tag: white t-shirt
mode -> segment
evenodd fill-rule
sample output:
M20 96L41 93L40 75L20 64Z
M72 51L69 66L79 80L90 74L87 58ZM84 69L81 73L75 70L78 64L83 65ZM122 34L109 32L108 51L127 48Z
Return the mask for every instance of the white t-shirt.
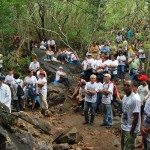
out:
M98 82L97 85L97 90L103 90L103 84L100 82Z
M100 66L104 67L103 71L108 71L108 66L107 68L108 62L109 61L106 61L102 62ZM106 66L106 67L105 68L105 66Z
M86 70L87 68L88 63L87 60L84 60L82 63L83 66L83 70Z
M102 103L105 104L111 104L111 100L113 99L112 95L113 95L114 84L112 83L105 83L104 81L103 86L103 90L106 90L110 92L110 94L106 95L103 94L102 97Z
M95 61L92 57L91 59L87 59L88 65L87 64L87 69L91 69L92 65L92 63L96 62Z
M18 100L17 92L17 88L19 84L22 88L23 86L23 80L19 79L14 79L11 84L11 88L13 92L13 100Z
M13 80L14 80L13 75L8 75L5 77L5 81L3 82L11 84Z
M11 91L8 85L7 85L3 83L1 87L0 88L0 103L1 103L7 106L8 108L7 107L6 112L8 110L11 114ZM4 109L5 111L5 106Z
M137 125L135 129L134 133L138 133L140 131L141 117L140 111L141 105L140 101L138 100L136 95L132 92L130 96L127 97L126 94L123 98L122 103L122 111L123 111L121 119L121 126L122 130L130 132L130 131L132 127L133 117L134 119L133 113L139 113L139 116Z
M47 43L49 45L55 45L55 41L53 40L48 40Z
M30 78L30 76L26 76L24 80L25 83L27 83L27 86L30 85L36 86L35 85L37 82L37 78L35 76L31 76Z
M80 93L85 96L85 92L83 88L80 87L79 89L79 93Z
M149 127L150 125L150 97L146 102L144 110L145 112L144 121L144 125L145 127ZM146 138L150 143L150 132L149 132L146 137Z
M35 70L40 67L40 66L39 62L31 62L29 66L29 69L34 70Z
M119 65L125 65L125 62L124 62L126 59L127 58L123 55L119 56L117 56L118 64ZM119 62L119 60L120 60L120 61Z
M139 49L138 51L139 53L143 53L144 54L139 54L139 58L146 58L144 51L145 50Z
M91 65L94 73L98 72L97 71L98 66L100 66L102 62L102 60L96 60L94 61L93 61L92 65Z
M115 61L110 60L108 65L116 66L116 68L110 68L110 67L108 68L113 70L113 74L117 74L118 61L119 60L113 60Z
M88 82L85 87L86 90L95 91L97 91L97 83L96 82L92 84L90 83L92 82ZM85 94L85 101L93 103L95 103L97 98L97 94L90 96L87 94Z
M148 93L149 91L148 85L146 86L140 85L137 90L138 93L140 97L141 101L142 104L143 102L143 101Z
M62 72L58 70L56 73L55 80L58 81L60 80L60 76L62 73Z
M37 82L38 83L44 83L44 86L40 87L38 87L39 91L39 93L47 93L47 80L44 76L44 78L39 78Z

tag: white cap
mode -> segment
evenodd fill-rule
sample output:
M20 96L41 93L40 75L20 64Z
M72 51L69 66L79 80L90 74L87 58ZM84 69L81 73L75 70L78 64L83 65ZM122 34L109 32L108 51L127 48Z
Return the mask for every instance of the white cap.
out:
M59 69L63 69L62 65L61 67L60 65Z
M111 75L109 74L104 74L104 77L108 77L111 78Z

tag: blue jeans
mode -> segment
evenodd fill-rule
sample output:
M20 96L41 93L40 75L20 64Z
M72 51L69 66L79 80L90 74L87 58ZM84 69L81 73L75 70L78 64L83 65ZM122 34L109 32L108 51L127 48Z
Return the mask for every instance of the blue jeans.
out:
M48 55L47 54L47 59L52 59L52 56Z
M137 69L132 69L132 73L133 71L132 76L131 74L129 78L131 80L135 80L135 78L137 74ZM130 74L130 72L128 73ZM131 70L130 69L130 71L131 71Z
M125 75L125 65L118 65L118 67L119 75L120 79L124 79L125 77L124 73Z
M85 101L84 104L84 116L85 122L89 122L89 118L88 113L90 107L91 109L91 114L90 123L93 123L94 122L95 112L96 106L96 102L94 103Z
M103 104L103 124L110 125L112 125L113 117L112 111L112 107L111 104Z
M99 105L101 104L102 94L100 93L97 94L96 107L96 112L100 111L99 110Z

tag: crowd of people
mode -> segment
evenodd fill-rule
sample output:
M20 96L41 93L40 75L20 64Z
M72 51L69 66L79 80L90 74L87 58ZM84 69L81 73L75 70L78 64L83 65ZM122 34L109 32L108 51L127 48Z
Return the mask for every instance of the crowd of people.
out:
M145 74L144 69L145 58L146 58L143 46L143 41L138 39L133 39L133 34L130 28L126 30L120 31L118 32L114 41L110 41L104 38L99 45L98 41L94 41L85 56L84 60L81 62L76 51L73 51L69 48L64 48L64 50L58 49L55 41L51 38L48 40L44 40L41 42L40 49L45 50L47 59L49 61L56 61L62 64L67 63L78 65L82 68L81 74L77 78L77 85L73 90L65 72L61 65L56 72L55 81L61 83L65 84L71 95L67 95L71 99L76 99L77 105L82 107L84 118L83 125L88 125L86 124L94 125L95 113L99 111L101 106L103 119L101 125L107 128L111 128L113 125L113 116L117 115L121 116L121 127L122 131L121 136L121 142L122 150L134 149L136 137L140 131L143 136L143 143L141 140L140 146L143 144L146 150L150 150L150 118L150 85L148 82L148 78ZM33 111L38 103L41 109L48 109L47 98L47 74L40 66L40 64L36 58L30 63L28 72L24 80L20 79L19 74L12 69L11 68L5 78L1 75L0 80L0 103L1 107L7 106L11 113L11 98L13 101L13 105L16 111L25 110L28 104ZM120 95L120 88L118 91L118 84L122 84L126 96ZM115 113L113 108L117 108Z

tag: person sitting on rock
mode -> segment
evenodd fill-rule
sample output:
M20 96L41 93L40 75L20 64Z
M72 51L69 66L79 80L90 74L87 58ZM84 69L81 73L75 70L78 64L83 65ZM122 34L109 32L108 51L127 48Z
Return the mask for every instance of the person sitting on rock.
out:
M80 63L78 55L76 51L74 51L71 55L71 62L74 64L80 65Z
M29 66L29 70L32 70L34 75L36 76L36 73L37 71L40 67L40 65L36 58L34 58L32 62L31 62Z
M47 41L48 47L49 48L54 49L56 53L56 44L55 41L51 38Z
M46 42L43 40L45 39L43 39L40 44L40 49L42 50L46 50Z
M57 73L56 71L55 81L62 83L64 83L66 87L67 87L70 92L71 90L71 86L69 81L65 72L61 71L63 70L63 67L60 66L58 69Z
M50 47L46 52L47 60L50 61L51 61L54 54L54 53L51 49Z
M81 78L83 77L79 76L77 78L77 82L78 82L76 87L74 89L73 94L68 96L71 100L72 99L77 95L79 91L80 85L81 82L85 82L85 83L87 82L83 79Z
M63 50L59 49L56 55L58 61L59 60L63 65L65 60L67 63L68 61L68 59L66 54L61 51Z

